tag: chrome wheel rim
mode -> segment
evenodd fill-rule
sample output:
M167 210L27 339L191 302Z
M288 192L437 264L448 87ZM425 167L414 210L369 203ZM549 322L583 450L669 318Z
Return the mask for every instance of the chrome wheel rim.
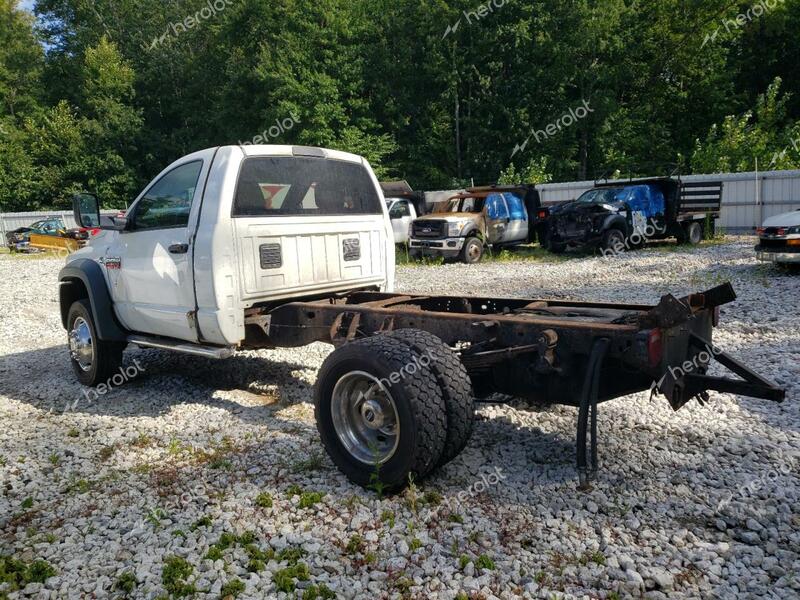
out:
M87 372L91 369L94 359L94 347L90 328L84 317L79 317L73 322L73 327L69 334L69 345L71 357L78 365L82 371Z
M331 405L333 426L341 443L352 457L365 464L374 465L384 464L392 458L397 450L399 443L400 426L396 405L390 393L380 380L365 372L355 371L346 374L340 378L334 387Z
M468 248L468 256L471 261L476 261L480 257L481 251L480 245L477 243L471 243Z

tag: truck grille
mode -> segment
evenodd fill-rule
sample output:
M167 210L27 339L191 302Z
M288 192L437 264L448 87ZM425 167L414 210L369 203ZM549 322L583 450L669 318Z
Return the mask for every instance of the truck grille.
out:
M260 260L261 268L266 270L271 269L277 269L282 267L282 250L280 244L264 244L259 247Z
M414 222L412 228L412 237L417 238L424 238L433 239L446 237L447 229L447 221L433 221L425 220L418 222Z

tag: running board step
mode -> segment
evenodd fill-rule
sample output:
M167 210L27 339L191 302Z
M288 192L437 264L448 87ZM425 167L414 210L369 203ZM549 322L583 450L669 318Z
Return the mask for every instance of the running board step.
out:
M128 336L128 342L136 345L140 347L159 349L208 358L215 359L226 359L230 357L235 353L232 347L222 347L208 346L163 338L150 337L135 335Z

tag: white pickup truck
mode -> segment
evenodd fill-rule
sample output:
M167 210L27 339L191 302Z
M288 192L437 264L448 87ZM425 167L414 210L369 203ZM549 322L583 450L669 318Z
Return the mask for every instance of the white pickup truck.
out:
M83 193L74 199L75 218L81 226L102 229L84 248L69 257L59 276L60 315L68 334L69 358L79 381L91 387L106 382L119 366L128 343L222 360L242 348L296 347L319 341L336 345L319 372L314 399L317 425L324 447L335 464L355 483L397 490L454 458L466 446L472 429L474 396L485 397L497 392L578 407L578 472L584 485L597 468L594 435L598 403L650 387L655 380L676 409L713 388L781 401L786 393L720 352L713 355L743 378L732 380L705 376L704 349L710 345L717 307L736 298L729 285L681 299L666 295L657 306L578 303L552 300L418 296L392 293L394 274L394 236L383 194L369 164L361 157L331 150L286 146L226 146L190 154L167 167L141 194L123 217L101 216L97 197ZM668 366L698 360L698 371L676 377ZM590 454L587 449L587 431L593 431Z

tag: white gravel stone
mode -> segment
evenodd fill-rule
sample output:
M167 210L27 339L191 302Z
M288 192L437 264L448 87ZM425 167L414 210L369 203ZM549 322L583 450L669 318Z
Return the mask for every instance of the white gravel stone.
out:
M460 590L490 598L608 598L613 592L620 597L795 597L800 589L800 416L796 402L800 388L800 276L755 263L752 238L694 249L654 248L609 260L587 257L552 263L516 262L398 268L398 290L402 292L557 298L653 304L665 293L686 294L732 280L740 299L724 308L714 342L789 390L784 405L714 392L705 408L694 402L675 414L663 399L639 393L600 407L601 472L592 492L577 492L574 465L575 409L518 403L481 406L473 437L463 454L418 487L438 490L464 524L453 522L435 507L419 506L415 515L404 496L381 499L348 483L323 452L313 421L312 390L318 368L331 349L319 343L302 349L242 352L220 363L148 350L126 350L126 364L140 363L144 371L130 382L95 399L76 383L68 362L58 308L58 260L0 256L0 457L0 552L24 561L47 560L57 575L9 596L13 598L115 597L114 585L125 572L136 579L135 597L152 598L165 593L161 574L167 556L182 556L192 565L200 599L218 598L223 585L236 576L247 585L240 598L279 597L272 574L289 564L278 555L253 575L243 544L233 543L216 562L204 558L223 533L254 532L258 549L280 552L303 547L311 578L302 587L323 583L344 598L398 597L406 590L412 597L452 599ZM326 494L319 503L304 510L286 491L290 485ZM499 468L505 479L464 501L457 495ZM258 506L256 497L269 492L273 508ZM356 533L364 544L354 553L347 546ZM478 568L488 557L495 569Z

